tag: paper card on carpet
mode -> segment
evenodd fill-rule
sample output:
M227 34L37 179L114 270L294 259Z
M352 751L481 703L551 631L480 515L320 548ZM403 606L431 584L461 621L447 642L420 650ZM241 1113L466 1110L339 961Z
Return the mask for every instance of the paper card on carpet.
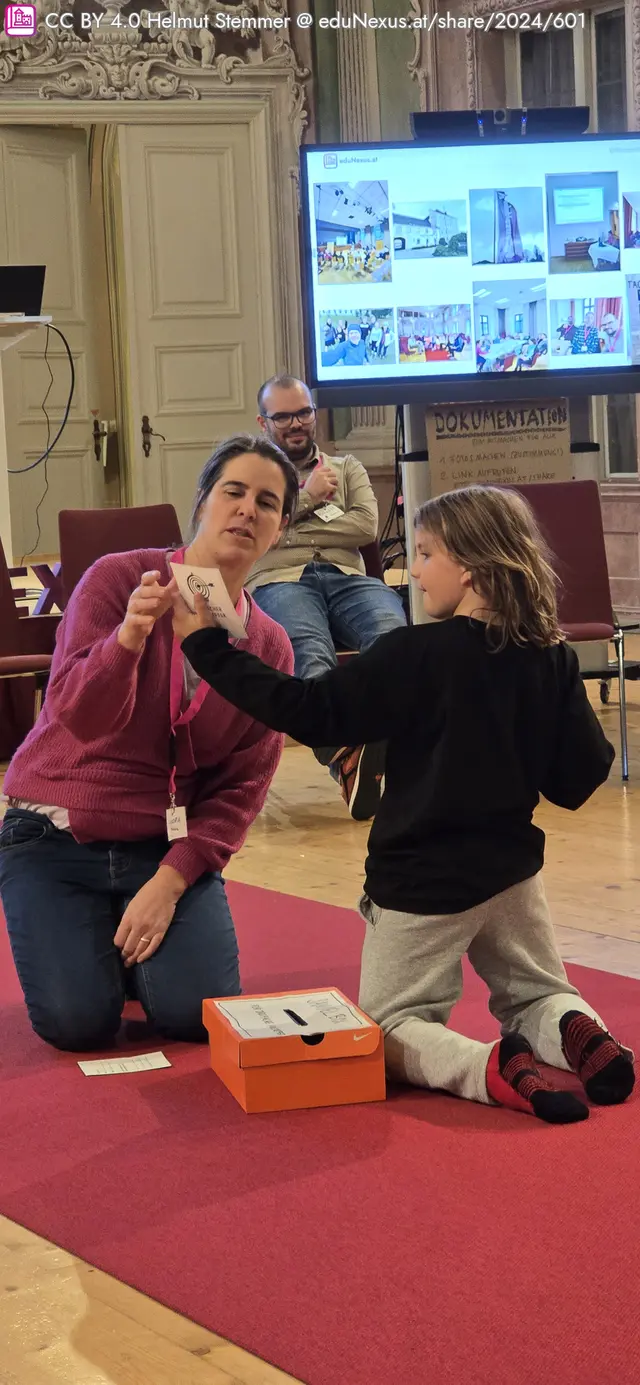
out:
M134 1073L170 1067L171 1063L161 1051L158 1051L136 1056L111 1059L84 1060L77 1063L83 1073L88 1076L97 1075L110 1075L128 1073Z
M201 594L206 600L217 623L224 628L236 639L247 640L247 633L245 627L234 609L221 574L218 569L203 568L189 565L171 563L170 565L183 599L191 611L195 611L194 594Z

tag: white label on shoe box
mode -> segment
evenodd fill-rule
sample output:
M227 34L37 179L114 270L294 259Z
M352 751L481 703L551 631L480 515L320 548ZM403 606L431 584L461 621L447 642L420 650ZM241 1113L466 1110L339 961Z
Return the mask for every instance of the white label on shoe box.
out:
M215 1002L218 1009L242 1038L288 1037L294 1034L304 1035L372 1028L353 1006L335 991L326 991L247 999L241 997Z

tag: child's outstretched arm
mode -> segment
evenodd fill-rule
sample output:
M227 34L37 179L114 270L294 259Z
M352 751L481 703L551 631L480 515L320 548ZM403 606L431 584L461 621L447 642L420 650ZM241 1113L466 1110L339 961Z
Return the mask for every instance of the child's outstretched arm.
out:
M416 663L415 646L410 629L399 628L383 636L367 651L317 679L303 680L278 672L252 654L229 645L226 630L208 627L189 634L182 644L184 654L196 672L229 702L268 727L287 734L301 743L313 747L330 744L351 745L387 739L397 730L399 722L406 727L408 706L419 680L412 670Z
M573 810L582 806L595 791L608 777L615 755L614 749L605 736L600 723L590 703L580 674L578 658L574 651L564 645L561 654L564 678L556 748L540 791L545 798L558 806Z

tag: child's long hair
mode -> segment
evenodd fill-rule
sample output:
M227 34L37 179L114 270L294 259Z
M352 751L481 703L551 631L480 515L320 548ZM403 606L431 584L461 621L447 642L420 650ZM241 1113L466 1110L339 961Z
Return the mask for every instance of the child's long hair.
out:
M415 526L431 534L471 574L475 590L481 593L491 612L487 625L496 651L503 649L509 640L544 647L559 643L564 637L559 627L556 596L558 580L553 569L551 556L528 503L516 492L489 486L473 486L443 494L425 503L416 513Z

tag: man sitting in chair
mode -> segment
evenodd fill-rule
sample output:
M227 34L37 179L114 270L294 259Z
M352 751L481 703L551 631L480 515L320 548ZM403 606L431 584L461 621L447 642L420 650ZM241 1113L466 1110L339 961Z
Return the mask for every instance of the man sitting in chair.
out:
M257 604L286 630L293 646L297 678L319 677L337 663L336 645L349 650L364 650L387 631L406 623L403 607L396 593L377 578L367 577L360 548L376 540L378 523L377 503L365 468L353 455L326 456L316 446L316 412L308 387L302 381L282 373L263 384L258 395L259 425L297 466L301 487L298 511L276 546L254 567L247 586ZM329 767L353 818L369 821L378 809L384 772L384 746L372 744L358 747L333 746L313 751L318 760Z

